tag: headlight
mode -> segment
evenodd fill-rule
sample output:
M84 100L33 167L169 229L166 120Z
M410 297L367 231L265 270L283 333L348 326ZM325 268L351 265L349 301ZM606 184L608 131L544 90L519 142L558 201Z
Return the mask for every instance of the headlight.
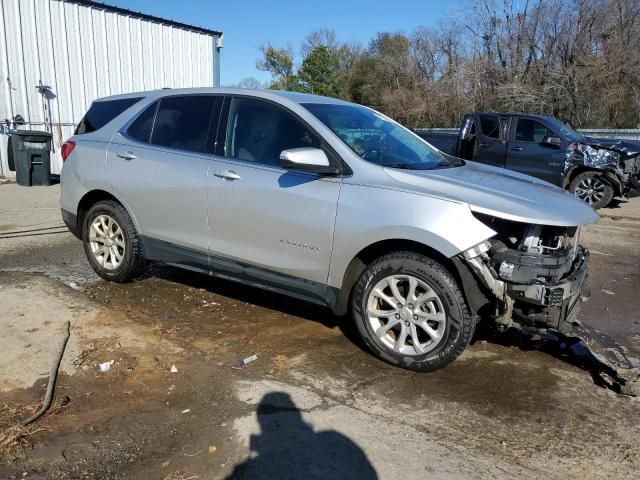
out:
M595 148L587 145L579 144L577 149L584 155L585 165L590 165L599 166L618 162L620 158L620 153L609 150L600 148Z

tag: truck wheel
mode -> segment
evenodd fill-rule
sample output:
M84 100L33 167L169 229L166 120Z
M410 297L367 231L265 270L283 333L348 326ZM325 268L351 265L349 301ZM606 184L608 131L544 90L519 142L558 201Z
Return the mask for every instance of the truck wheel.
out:
M446 268L429 257L413 252L399 251L378 258L365 269L355 286L352 298L352 312L359 332L365 344L375 356L391 364L411 370L426 372L442 368L456 359L469 344L475 329L475 320L456 281Z
M129 281L143 272L146 267L146 262L143 253L141 240L129 215L122 205L112 200L99 201L91 207L85 218L83 226L83 243L85 252L92 267L99 276L106 280L121 283Z
M609 204L613 198L614 194L614 190L610 183L604 179L599 172L589 171L578 174L572 181L569 187L570 192L590 205L595 209L603 208Z

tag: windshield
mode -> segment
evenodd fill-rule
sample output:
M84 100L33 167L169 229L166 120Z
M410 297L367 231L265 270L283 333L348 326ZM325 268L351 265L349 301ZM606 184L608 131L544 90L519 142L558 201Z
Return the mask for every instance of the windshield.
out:
M563 135L573 142L579 141L583 136L566 123L557 119L552 117L550 121L561 133Z
M443 154L416 135L383 115L370 109L355 105L323 104L301 104L330 129L360 157L370 162L383 166L410 169L429 169L453 166L458 164L450 162Z

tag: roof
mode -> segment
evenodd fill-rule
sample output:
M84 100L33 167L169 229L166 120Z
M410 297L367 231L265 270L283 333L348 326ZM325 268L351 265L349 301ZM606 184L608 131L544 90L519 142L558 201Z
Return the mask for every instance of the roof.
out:
M486 112L481 111L477 111L473 113L482 114L490 114L499 115L505 117L510 117L515 116L533 118L543 119L556 118L550 115L534 114L523 113L501 112L496 112L492 111Z
M155 16L119 7L114 6L99 2L87 0L61 0L68 3L72 3L84 6L98 9L148 21L176 27L186 30L214 36L222 36L222 32L201 27Z
M141 92L133 92L105 97L97 99L97 101L113 100L117 99L141 97L157 98L165 96L188 94L212 94L214 93L228 95L245 95L275 99L281 97L294 103L301 104L309 103L338 104L348 105L352 103L343 100L327 97L303 93L277 90L232 88L226 87L196 87L194 88L179 88L175 89L171 88Z
M271 92L277 95L287 98L296 103L300 103L301 104L305 103L342 104L349 104L350 102L335 98L305 93L296 92L280 90L272 90Z

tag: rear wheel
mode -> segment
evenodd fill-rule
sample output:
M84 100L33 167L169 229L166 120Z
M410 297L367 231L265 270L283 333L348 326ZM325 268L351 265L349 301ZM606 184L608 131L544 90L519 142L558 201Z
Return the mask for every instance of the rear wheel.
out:
M431 371L439 369L454 361L469 344L475 328L475 320L456 281L446 268L431 258L414 252L395 252L379 258L367 267L356 284L352 300L352 311L359 332L364 342L374 355L391 364L417 371Z
M607 180L603 179L599 172L589 171L577 175L571 182L569 190L575 195L590 205L595 209L603 208L609 204L613 198L614 194L614 190L612 186Z
M91 265L98 275L104 279L116 282L125 282L129 281L143 272L146 266L146 261L143 254L141 241L132 220L126 210L117 202L109 200L99 202L92 206L85 217L83 228L83 242L86 255Z

